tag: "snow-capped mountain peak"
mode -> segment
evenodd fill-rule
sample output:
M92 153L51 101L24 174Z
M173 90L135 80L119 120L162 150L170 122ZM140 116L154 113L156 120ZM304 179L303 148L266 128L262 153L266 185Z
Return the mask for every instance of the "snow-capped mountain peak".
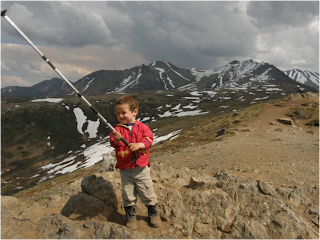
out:
M314 88L317 89L319 89L319 73L315 72L308 71L308 70L293 69L291 70L285 70L284 73L289 77L294 80L298 82Z
M196 68L184 68L178 67L167 61L162 60L155 61L147 65L143 65L123 70L98 70L78 80L74 85L83 95L118 92L131 92L151 90L186 91L202 91L213 90L247 88L252 87L257 88L263 91L263 85L277 85L280 90L281 84L285 82L291 82L292 85L297 86L293 80L317 90L319 90L319 73L294 69L295 70L282 71L270 64L263 62L257 62L251 59L240 61L235 60L229 63L217 70L211 69L207 70L203 70ZM47 97L58 97L75 94L71 88L64 84L54 88L50 91L40 92L34 89L34 87L19 89L19 91L8 87L2 89L2 96L26 96L23 92L28 92L31 97L33 93L36 98L40 96Z

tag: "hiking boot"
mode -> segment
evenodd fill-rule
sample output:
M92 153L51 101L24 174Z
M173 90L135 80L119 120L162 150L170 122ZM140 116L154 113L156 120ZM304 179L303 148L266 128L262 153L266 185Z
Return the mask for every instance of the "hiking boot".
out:
M126 221L127 219L126 227L130 229L135 230L137 229L137 222L135 210L134 206L130 206L128 207L124 207L126 214Z
M155 206L148 206L148 215L150 220L151 226L157 228L161 226L161 221L160 217L158 213L157 206L157 204L153 205Z

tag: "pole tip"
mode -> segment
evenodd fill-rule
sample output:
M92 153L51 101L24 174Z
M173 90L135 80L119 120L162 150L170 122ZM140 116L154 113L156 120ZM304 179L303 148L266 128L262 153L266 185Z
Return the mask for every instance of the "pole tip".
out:
M7 11L8 10L2 10L1 12L1 16L5 16Z

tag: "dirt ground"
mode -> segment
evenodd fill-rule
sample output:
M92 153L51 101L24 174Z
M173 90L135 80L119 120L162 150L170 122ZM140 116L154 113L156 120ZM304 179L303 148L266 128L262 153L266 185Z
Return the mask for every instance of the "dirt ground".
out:
M282 186L289 187L318 188L319 184L319 128L315 126L311 127L305 125L311 119L298 119L293 125L286 125L277 121L278 118L288 118L288 114L292 114L297 108L301 108L302 104L312 102L308 99L303 98L301 99L294 99L283 103L278 106L272 103L266 104L262 112L257 116L247 121L240 122L233 128L227 130L236 133L231 137L223 136L218 140L200 146L192 145L174 152L156 155L151 157L151 167L153 162L161 162L169 166L178 167L185 167L198 170L212 176L218 172L225 171L239 178L251 178L257 180L262 180L271 184L275 189ZM172 222L163 222L161 228L157 229L151 228L148 223L147 212L146 208L144 206L137 208L139 231L157 235L170 235L170 229L172 229ZM54 205L50 207L50 212L46 207L46 213L59 213L65 203L65 199L58 197L57 201L53 201ZM115 223L125 225L125 217L124 211L113 217ZM35 211L31 218L35 223L43 216L44 212L39 211ZM103 223L106 218L98 216L89 220ZM308 195L315 202L319 202L319 197L316 192L313 196ZM35 238L37 234L31 231L28 237ZM74 220L76 221L85 222L85 220ZM71 216L71 218L78 216Z
M310 99L294 99L283 103L279 106L272 104L266 104L262 112L256 117L252 118L248 121L240 122L237 127L227 130L235 132L235 135L228 137L223 137L218 140L201 146L192 146L170 153L153 157L151 160L179 168L181 166L202 171L207 174L212 176L218 172L225 171L239 178L248 178L265 181L271 184L274 189L281 187L293 187L314 188L319 189L319 127L314 126L310 127L305 125L311 119L296 119L293 125L288 125L278 122L277 119L282 118L288 118L287 114L292 114L297 108L301 108L302 104L311 102ZM166 228L170 228L170 223L164 223L160 229L155 229L149 228L145 221L141 219L138 223L141 231L155 234L161 234ZM315 202L319 202L319 195L316 193L308 196ZM138 213L146 217L148 213L140 211Z
M239 177L250 178L267 181L275 188L282 186L299 186L307 188L318 186L319 182L319 127L314 126L310 127L305 125L311 119L297 119L293 126L284 124L277 121L278 118L288 118L287 114L292 114L297 108L301 108L302 104L312 102L308 99L303 98L288 101L278 106L271 103L266 105L261 113L256 117L252 118L246 122L239 122L237 128L227 130L232 131L236 134L230 137L224 137L217 141L201 146L190 146L189 148L173 153L155 157L153 161L160 161L175 167L183 166L193 169L201 170L210 175L220 171L225 171Z

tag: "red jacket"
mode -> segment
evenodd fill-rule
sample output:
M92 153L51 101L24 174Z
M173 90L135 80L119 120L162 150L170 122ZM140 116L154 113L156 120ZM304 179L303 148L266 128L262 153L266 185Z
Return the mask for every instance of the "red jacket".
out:
M138 150L139 157L136 162L136 166L134 165L132 160L134 155L121 140L118 145L113 144L114 138L110 133L110 143L115 149L116 154L117 162L116 168L123 169L133 168L138 167L143 167L150 166L149 157L149 150L152 146L154 141L153 134L147 125L138 121L136 121L131 130L125 125L119 124L115 126L115 130L119 132L125 140L126 139L129 143L138 143L140 142L144 144L146 148L142 150Z

